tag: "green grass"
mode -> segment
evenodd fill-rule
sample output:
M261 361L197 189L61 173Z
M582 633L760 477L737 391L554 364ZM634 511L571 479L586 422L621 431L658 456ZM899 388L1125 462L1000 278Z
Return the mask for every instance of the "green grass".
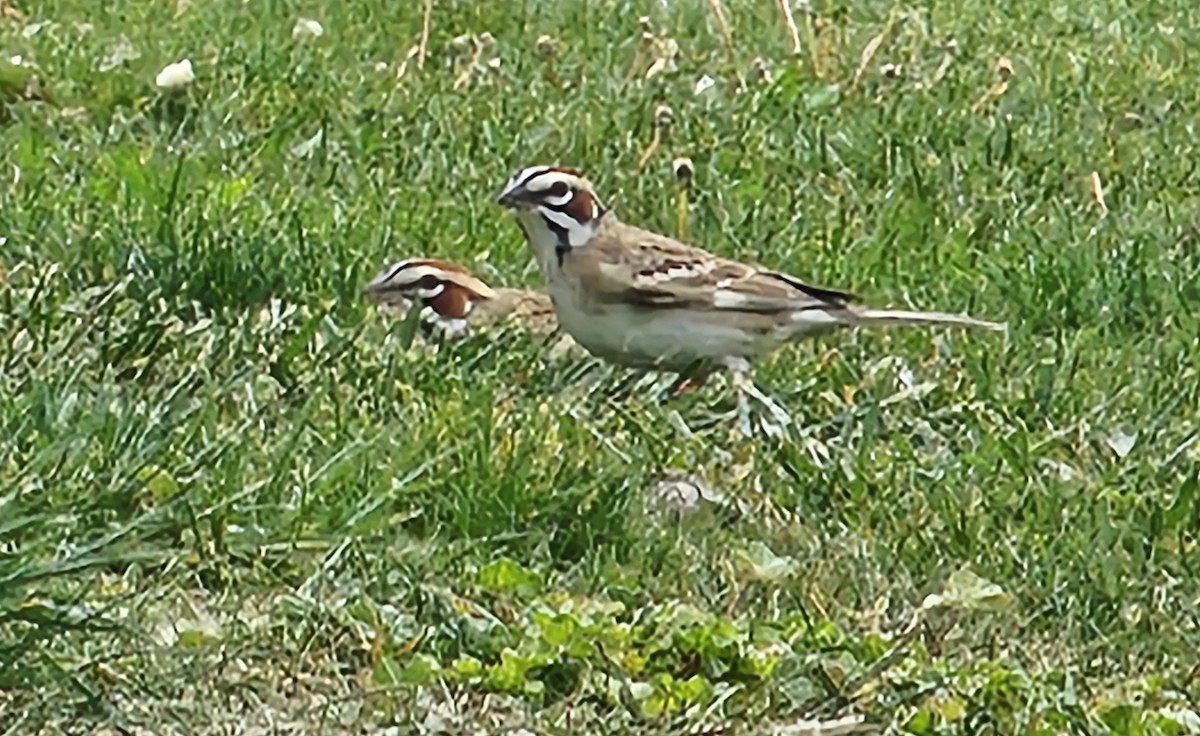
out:
M538 733L684 733L736 722L740 732L783 733L799 719L861 715L881 729L917 733L1183 733L1197 703L1200 417L1200 207L1194 122L1200 7L1186 1L912 5L818 2L799 21L805 51L794 58L774 2L728 1L733 62L703 3L434 2L426 65L394 73L421 31L420 3L194 2L176 16L170 3L52 0L23 4L26 21L0 20L0 51L33 64L51 103L19 99L23 84L6 72L0 148L0 732L212 733L259 724L282 733L344 733L392 725L402 732L525 727ZM498 284L538 284L517 228L491 200L514 168L540 162L581 165L627 221L675 233L677 189L670 162L681 155L695 161L686 236L721 254L760 262L888 304L963 311L1008 322L1008 335L919 330L848 334L779 351L756 375L803 428L787 441L741 438L728 421L680 436L670 413L696 424L733 401L723 381L661 407L648 392L610 398L624 374L589 360L551 360L531 337L509 333L450 347L400 346L398 327L361 300L358 288L386 262L417 254L451 257ZM674 521L645 508L656 479L671 469L700 475L742 509ZM676 69L645 80L638 13L680 46ZM496 39L462 85L451 39L486 31ZM180 95L155 90L157 70L187 55L198 79ZM980 106L1004 56L1014 69L1006 91ZM660 104L674 119L640 172ZM320 19L323 37L293 40L291 26L303 14ZM1109 213L1102 217L1088 190L1091 171L1103 180ZM553 63L536 53L541 33L562 42ZM892 27L853 85L864 47ZM1004 591L980 599L965 569ZM772 81L755 80L754 58L768 60ZM926 595L945 592L951 605L922 608ZM692 93L703 74L718 81L706 94ZM932 84L952 39L958 51Z

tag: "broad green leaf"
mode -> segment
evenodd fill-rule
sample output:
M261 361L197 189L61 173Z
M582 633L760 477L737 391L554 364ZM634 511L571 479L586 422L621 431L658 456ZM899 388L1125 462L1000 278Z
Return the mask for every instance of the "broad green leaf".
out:
M703 676L696 675L682 681L676 681L672 689L672 694L688 706L706 701L711 697L712 686Z
M924 736L935 733L935 716L928 708L920 708L911 716L905 726L906 732L920 736Z
M576 623L571 617L566 615L552 616L544 614L538 614L533 618L545 643L555 648L566 646L570 641L577 627Z
M790 576L796 572L798 564L793 558L776 555L771 549L761 542L754 542L747 549L739 551L736 558L744 570L752 580L767 582L774 582Z
M484 670L483 663L474 657L470 656L464 656L455 660L451 665L451 670L460 677L469 678L477 677L483 674Z
M1166 510L1163 515L1164 526L1169 529L1176 529L1194 519L1200 518L1200 508L1197 504L1197 492L1200 488L1200 478L1193 474L1181 484L1172 503Z
M376 664L372 670L372 681L377 685L381 687L393 687L400 684L403 672L401 666L391 658L383 656Z
M179 485L169 471L153 465L148 465L138 471L137 477L150 492L155 502L160 503L167 501L176 496L179 491Z
M835 108L840 99L840 84L830 84L818 88L805 94L803 98L804 107L810 112L822 112Z
M506 557L502 557L486 565L479 571L478 580L481 587L492 592L514 592L525 595L535 594L540 587L541 581L539 576L523 567L515 561Z
M417 654L404 664L399 674L398 684L426 685L433 681L442 670L438 660L426 654Z
M30 82L34 75L33 71L29 68L11 63L7 57L0 57L0 101L13 101L24 95Z
M1104 712L1101 718L1115 736L1141 736L1146 732L1141 720L1141 709L1131 704L1123 703Z
M501 691L513 693L522 693L527 691L527 673L531 668L545 663L531 658L511 648L505 648L501 653L500 662L488 668L485 678L487 685Z
M179 638L179 643L186 647L197 647L220 641L224 638L223 629L215 619L205 614L201 614L193 618L182 618L175 622L174 626Z
M943 608L955 608L971 610L999 611L1011 605L1011 598L1000 586L977 575L968 568L964 567L951 574L947 580L942 593L928 595L922 604L924 609Z

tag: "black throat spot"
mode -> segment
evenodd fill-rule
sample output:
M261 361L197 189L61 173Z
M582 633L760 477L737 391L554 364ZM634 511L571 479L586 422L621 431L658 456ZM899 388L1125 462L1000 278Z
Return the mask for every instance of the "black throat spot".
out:
M557 265L561 268L563 264L565 256L571 249L568 230L554 222L548 218L542 217L547 226L556 237L555 253L557 261Z

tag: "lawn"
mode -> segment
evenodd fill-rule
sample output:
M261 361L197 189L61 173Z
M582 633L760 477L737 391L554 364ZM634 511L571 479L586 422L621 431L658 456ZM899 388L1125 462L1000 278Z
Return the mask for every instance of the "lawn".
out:
M772 0L705 2L382 2L5 0L0 40L0 512L0 734L694 733L1200 734L1200 549L1200 241L1197 54L1200 5L1183 0L977 3L797 2L795 43ZM893 306L959 311L1008 323L1006 334L917 329L847 333L787 347L757 366L757 382L796 418L789 437L743 436L726 420L734 395L724 379L662 405L649 384L591 358L555 355L520 329L489 331L454 346L407 342L403 324L376 311L358 291L386 263L419 254L452 259L496 285L539 285L518 228L493 199L512 170L535 162L581 166L622 219ZM667 500L671 485L706 485L713 500L683 511ZM160 90L155 75L187 57L195 80ZM689 186L676 180L672 163L686 156L695 170Z

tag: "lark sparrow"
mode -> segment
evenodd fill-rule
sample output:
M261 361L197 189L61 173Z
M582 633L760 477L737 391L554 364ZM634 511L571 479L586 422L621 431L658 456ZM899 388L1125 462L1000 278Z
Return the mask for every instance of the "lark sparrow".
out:
M743 429L749 426L748 395L763 404L779 424L789 423L788 413L754 387L750 361L769 353L784 343L846 327L898 325L943 325L1004 330L1004 325L953 314L870 308L856 304L852 293L809 285L788 274L726 259L680 241L625 223L603 204L593 187L577 169L532 165L513 174L498 196L498 203L512 210L539 268L561 327L592 354L618 364L703 376L722 366L730 371L737 388Z
M465 337L478 328L513 320L536 335L547 335L556 329L555 316L547 295L543 292L513 288L493 288L459 265L442 260L426 258L413 258L396 263L383 270L363 288L363 293L383 310L392 313L407 314L415 302L421 304L419 323L424 336L455 340Z

